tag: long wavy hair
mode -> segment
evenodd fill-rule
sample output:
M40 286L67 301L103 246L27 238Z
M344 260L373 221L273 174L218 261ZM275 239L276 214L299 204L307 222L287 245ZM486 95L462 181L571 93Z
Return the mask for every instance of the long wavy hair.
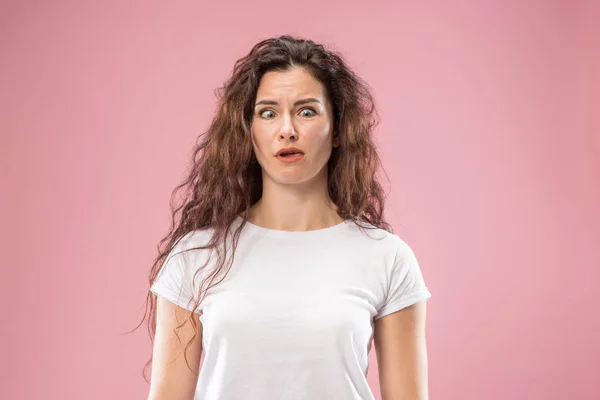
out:
M211 240L204 246L184 250L203 250L216 251L216 267L199 286L196 295L194 310L198 307L207 290L219 282L214 283L214 279L225 267L227 256L227 245L222 250L219 246L230 233L233 221L241 214L245 216L262 195L262 174L252 146L251 129L257 90L262 76L269 71L285 71L297 67L303 68L324 85L326 95L333 107L333 136L340 136L340 146L333 148L328 164L328 192L340 217L352 220L355 224L366 223L365 228L380 228L392 233L392 227L383 219L385 194L377 178L378 171L383 171L372 133L380 120L368 85L349 68L342 55L310 40L284 35L259 41L249 53L235 63L231 77L215 91L217 98L217 107L209 127L198 138L192 152L192 161L186 179L173 190L170 203L172 218L171 230L158 244L158 257L154 261L149 274L149 285L153 285L169 253L183 237L197 230L211 229ZM144 320L148 319L148 333L153 344L156 330L156 295L149 290L146 298ZM189 322L194 326L195 336L185 345L184 356L187 362L186 350L198 334L198 326L190 311L187 319L178 328ZM240 234L246 222L243 218L243 223L233 232L233 254ZM147 382L145 371L152 361L151 356L144 368L143 375Z

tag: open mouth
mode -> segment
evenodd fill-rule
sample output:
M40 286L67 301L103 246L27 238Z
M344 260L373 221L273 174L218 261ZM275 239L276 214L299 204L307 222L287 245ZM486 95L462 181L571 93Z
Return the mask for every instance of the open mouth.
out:
M304 157L304 153L296 151L292 152L283 152L279 155L277 157L278 160L285 163L293 163L301 161Z
M283 152L279 155L279 157L283 157L294 156L301 155L304 153L300 152Z

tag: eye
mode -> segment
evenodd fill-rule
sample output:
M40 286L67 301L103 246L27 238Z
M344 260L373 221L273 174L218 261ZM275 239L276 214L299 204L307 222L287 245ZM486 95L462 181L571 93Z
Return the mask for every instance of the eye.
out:
M268 109L264 109L266 110L263 110L258 114L263 118L269 119L269 117L264 115L266 114L264 113L269 113L267 112L273 113L273 111Z
M309 117L316 115L316 113L314 109L310 108L305 108L301 110L301 113L305 111L309 111L310 113L308 115L304 114L304 116Z

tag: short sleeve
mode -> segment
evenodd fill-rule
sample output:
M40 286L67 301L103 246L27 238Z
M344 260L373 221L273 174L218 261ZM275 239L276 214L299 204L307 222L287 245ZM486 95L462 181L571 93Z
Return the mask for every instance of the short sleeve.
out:
M168 255L156 279L150 289L151 292L166 299L175 304L187 310L192 311L195 303L195 296L192 283L194 276L184 256L185 253L181 253L181 249L176 246ZM195 312L199 314L201 313L198 308Z
M431 294L426 285L418 262L414 253L407 243L398 237L398 245L394 262L387 276L388 286L388 290L386 298L383 305L379 310L374 319L377 319L407 307L416 303L430 298Z

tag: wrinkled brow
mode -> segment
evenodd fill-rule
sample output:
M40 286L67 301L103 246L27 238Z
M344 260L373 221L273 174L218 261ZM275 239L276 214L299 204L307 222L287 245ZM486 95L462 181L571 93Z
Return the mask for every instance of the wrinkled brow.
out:
M315 98L306 98L298 100L292 105L296 106L309 103L313 103L315 102L321 104L321 101ZM276 101L270 100L259 100L255 105L255 107L262 104L269 105L279 105Z

